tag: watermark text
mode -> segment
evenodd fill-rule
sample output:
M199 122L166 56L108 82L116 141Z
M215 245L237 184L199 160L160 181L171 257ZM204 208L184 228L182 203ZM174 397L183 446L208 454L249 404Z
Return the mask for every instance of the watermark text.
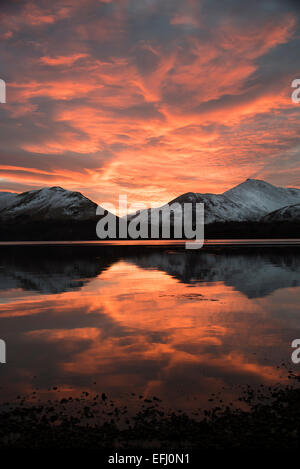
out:
M0 362L1 364L5 364L6 362L6 344L4 340L0 339Z
M154 207L148 208L144 203L132 204L128 209L126 195L119 195L119 207L117 208L112 204L106 203L97 207L96 214L102 216L96 226L96 232L99 239L183 239L188 240L185 244L186 249L198 249L204 246L204 204L188 202L183 204L175 203L167 204L162 207ZM113 214L118 213L118 218Z
M1 104L5 104L6 102L6 84L4 80L2 79L0 79L0 102Z

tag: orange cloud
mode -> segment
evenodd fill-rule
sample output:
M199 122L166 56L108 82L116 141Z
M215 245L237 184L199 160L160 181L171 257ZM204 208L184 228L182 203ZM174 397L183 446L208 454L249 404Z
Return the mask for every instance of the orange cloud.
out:
M73 54L75 55L68 56L64 56L50 57L44 56L40 58L40 61L44 64L51 66L55 66L64 65L68 66L72 65L78 60L82 58L87 57L87 54Z
M132 202L163 203L185 191L220 192L254 174L273 181L272 165L294 148L299 128L298 110L290 101L290 72L278 69L272 58L273 75L264 63L277 48L294 40L297 29L297 18L289 12L258 15L256 21L246 21L242 12L205 18L205 8L200 11L197 2L189 1L183 6L174 2L174 9L159 16L164 25L151 20L156 15L156 2L145 4L102 2L86 0L83 7L79 2L67 2L64 8L42 8L32 1L24 11L24 20L6 15L2 21L12 31L20 31L28 24L35 25L41 17L40 25L54 24L57 34L46 41L41 30L32 57L22 63L23 74L12 73L13 79L8 82L8 103L5 110L18 131L14 154L21 152L30 160L34 157L48 158L51 169L47 175L41 172L23 172L27 188L31 178L33 187L54 177L58 184L73 188L76 180L82 180L82 190L97 201L114 201L115 194L126 193ZM16 182L21 183L24 164L20 164L20 171L7 168L6 175L3 163L2 189L8 189ZM300 185L294 172L282 167L283 185ZM68 159L71 154L82 155L82 167L72 170ZM56 155L67 161L56 172L51 162ZM88 160L98 158L99 164L89 165ZM290 168L296 166L290 157ZM60 47L64 37L64 47Z

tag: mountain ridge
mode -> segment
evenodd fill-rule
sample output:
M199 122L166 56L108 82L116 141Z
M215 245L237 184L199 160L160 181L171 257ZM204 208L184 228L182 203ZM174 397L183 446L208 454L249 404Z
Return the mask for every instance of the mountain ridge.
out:
M70 191L58 186L54 186L21 193L14 193L0 192L0 239L4 241L43 240L94 240L96 237L96 225L103 215L97 215L96 212L98 205L79 192ZM109 212L103 211L104 214ZM116 215L109 214L113 217Z
M173 203L177 204L171 224L183 221L183 208L185 203L193 203L193 211L197 202L204 202L205 212L205 233L210 237L281 237L298 237L300 225L300 189L278 187L261 180L248 179L221 194L198 193L188 192L179 196L161 207L147 209L128 215L128 221L136 219L136 223L149 224L152 212L159 211ZM79 192L67 190L59 186L54 186L21 193L5 192L0 192L0 240L91 240L98 239L96 235L96 225L100 218L96 213L97 204ZM161 223L169 213L163 213Z
M92 201L79 192L71 191L62 188L58 186L53 186L31 191L27 191L19 194L13 193L0 193L0 219L9 219L19 215L24 216L29 215L33 218L43 217L45 219L59 219L70 216L76 219L88 219L96 214L97 204ZM82 214L79 213L82 209Z
M266 215L285 206L293 205L300 202L300 189L294 188L286 188L275 186L262 180L248 179L221 194L188 192L177 197L167 204L157 208L144 210L139 213L139 217L143 221L149 220L152 211L160 210L164 207L173 203L177 203L181 206L185 203L204 203L205 211L205 224L232 222L249 222L259 221ZM181 209L174 213L175 219L181 216ZM130 219L134 218L138 214L131 214Z

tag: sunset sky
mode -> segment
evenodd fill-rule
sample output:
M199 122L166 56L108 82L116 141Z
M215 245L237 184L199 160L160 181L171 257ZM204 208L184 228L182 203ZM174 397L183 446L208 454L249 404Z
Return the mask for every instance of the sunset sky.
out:
M281 0L165 0L2 0L0 6L0 77L7 82L7 104L0 104L1 131L0 190L20 192L47 186L58 186L79 191L99 203L116 201L119 194L127 194L129 202L164 203L185 192L222 192L250 177L265 180L276 185L300 187L300 104L293 104L291 82L300 76L300 1Z

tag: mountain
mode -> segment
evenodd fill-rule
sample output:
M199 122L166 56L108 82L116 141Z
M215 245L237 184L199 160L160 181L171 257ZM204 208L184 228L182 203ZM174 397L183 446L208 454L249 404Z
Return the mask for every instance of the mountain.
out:
M19 218L28 218L32 221L37 220L60 220L70 218L77 220L86 220L95 217L97 205L89 199L84 196L80 193L66 190L60 187L50 187L18 194L12 193L0 193L0 217L1 221Z
M177 206L171 226L176 221L182 222L182 208L184 203L192 203L195 211L195 203L204 203L205 213L205 233L207 238L224 237L297 237L300 229L300 189L277 187L261 180L249 179L222 194L206 194L189 192L178 197L161 208L149 209L129 215L127 219L136 221L147 225L151 219L151 214L160 212L164 208L177 202ZM96 215L97 204L78 192L66 190L60 187L50 187L18 194L7 192L0 192L0 239L9 241L28 240L96 240L96 226L101 216ZM162 221L168 220L167 214L162 214Z
M253 212L254 219L257 219L270 212L291 204L300 203L300 189L278 187L264 181L252 179L247 179L245 182L225 192L224 195L230 198L230 200L237 203L242 207Z
M0 240L45 240L86 239L96 239L96 224L102 216L96 215L97 204L92 201L80 193L67 190L60 187L50 187L26 192L19 194L4 192L0 193Z
M261 219L261 222L267 223L276 222L299 222L300 224L300 202L299 204L291 205L283 207L268 214Z
M289 205L300 203L300 189L286 188L277 187L264 181L252 179L247 180L222 194L206 194L189 192L178 197L168 204L178 203L181 207L185 203L204 203L205 213L205 224L232 222L251 222L258 221L264 216L269 213ZM150 220L151 213L161 210L169 204L162 207L141 211L139 215L141 221ZM181 218L181 208L175 211L175 219ZM138 214L134 214L129 217L134 218Z

